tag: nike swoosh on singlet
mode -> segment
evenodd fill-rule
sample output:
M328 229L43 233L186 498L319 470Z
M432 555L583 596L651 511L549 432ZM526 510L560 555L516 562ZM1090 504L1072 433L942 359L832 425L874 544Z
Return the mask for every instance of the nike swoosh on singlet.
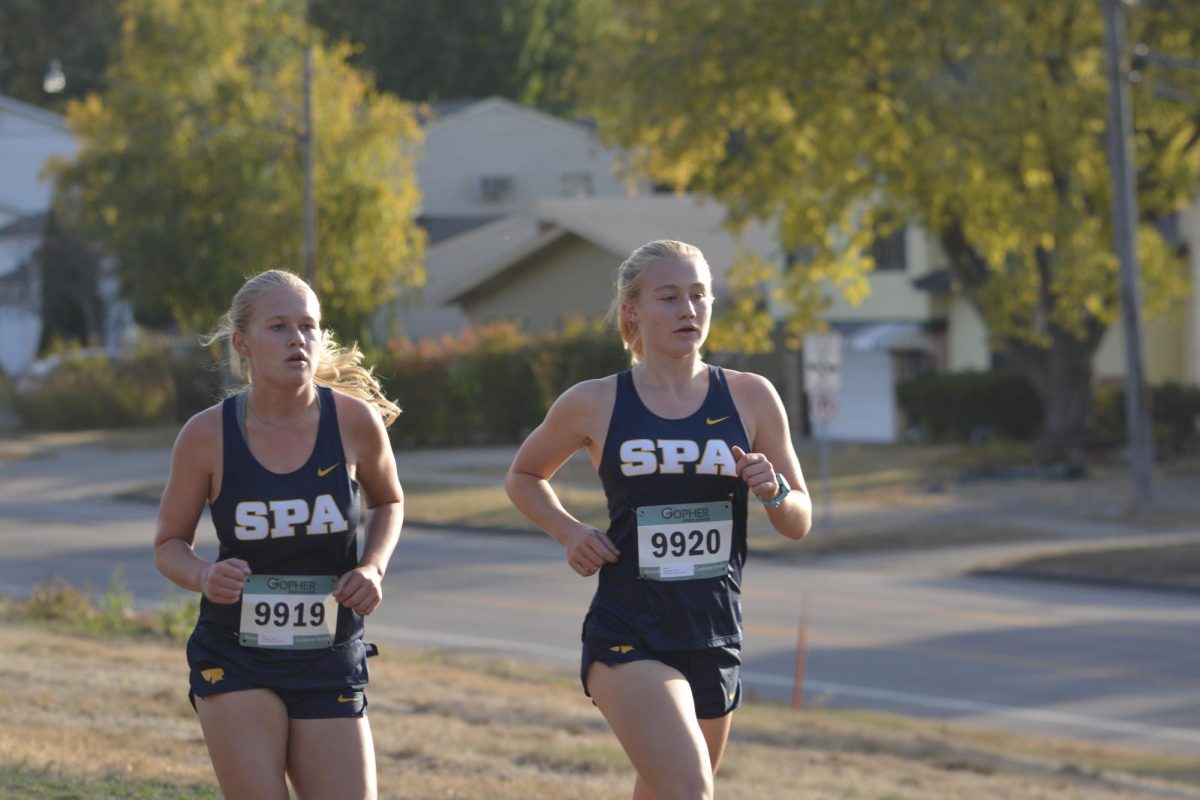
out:
M710 425L714 425L719 423L729 418L729 415L714 419L706 417L706 424Z
M319 477L323 477L339 465L335 463L334 465L324 468L318 468L317 473Z

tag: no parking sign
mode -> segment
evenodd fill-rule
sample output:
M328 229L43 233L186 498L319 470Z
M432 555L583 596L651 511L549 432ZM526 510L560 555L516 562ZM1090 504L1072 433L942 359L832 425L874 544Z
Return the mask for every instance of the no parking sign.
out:
M842 336L835 332L806 334L803 345L805 390L809 397L810 416L815 421L828 421L836 418L838 411L837 398L841 383Z

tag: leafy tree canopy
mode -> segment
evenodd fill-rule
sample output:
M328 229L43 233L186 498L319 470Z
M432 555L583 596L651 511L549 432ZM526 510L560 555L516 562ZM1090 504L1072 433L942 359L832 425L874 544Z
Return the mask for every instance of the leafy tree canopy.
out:
M734 223L755 217L775 222L793 258L772 284L787 307L793 342L817 325L825 285L837 285L851 302L867 293L871 239L910 221L922 225L943 247L955 287L978 308L1006 365L1032 382L1047 408L1044 441L1057 451L1078 455L1090 417L1091 361L1102 335L1119 313L1106 144L1107 86L1100 0L1006 0L821 1L765 0L608 0L609 10L589 45L582 97L593 98L592 112L611 141L629 148L634 168L656 179L718 197L730 207ZM1138 236L1146 307L1153 314L1187 291L1186 270L1153 224L1186 206L1200 184L1200 105L1200 73L1149 62L1134 94L1135 145L1142 224ZM1147 0L1131 8L1129 42L1193 61L1200 55L1200 4L1179 0ZM761 302L735 302L724 329L747 347L760 337L767 306ZM734 288L762 293L762 264L750 263L732 274Z
M403 98L420 101L497 95L554 111L570 111L575 100L564 78L572 73L581 38L592 26L597 5L586 0L365 0L349 3L338 0L314 0L314 20L333 36L346 37L362 46L354 62L375 75L379 88Z
M419 282L423 237L413 221L419 205L412 160L420 134L410 106L376 92L368 80L348 65L350 45L327 46L304 24L301 0L229 0L197 4L174 0L124 0L122 38L107 72L108 90L68 105L68 123L82 145L76 161L59 165L59 210L116 258L123 291L142 323L200 332L211 327L247 274L279 266L302 271L302 75L304 37L315 37L313 95L318 256L317 287L327 324L346 338L364 336L369 314L391 295L398 279Z

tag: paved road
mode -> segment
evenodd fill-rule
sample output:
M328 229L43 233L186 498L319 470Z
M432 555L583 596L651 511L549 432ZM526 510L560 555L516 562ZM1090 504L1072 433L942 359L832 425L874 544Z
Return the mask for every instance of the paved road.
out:
M805 703L886 710L1034 733L1133 745L1168 752L1200 752L1200 603L1193 595L961 576L965 566L1024 545L819 559L797 564L753 557L746 573L745 681L751 697L787 701L792 693L798 628L803 611L808 616ZM551 540L532 536L448 532L409 526L386 581L387 602L368 624L372 638L380 642L479 651L576 670L579 625L593 585L568 570ZM101 587L119 564L141 603L161 602L166 587L149 558L155 510L144 504L110 499L113 492L165 474L168 457L164 451L70 448L47 451L35 458L0 462L0 592L19 593L51 574ZM215 538L204 524L201 549L215 550Z

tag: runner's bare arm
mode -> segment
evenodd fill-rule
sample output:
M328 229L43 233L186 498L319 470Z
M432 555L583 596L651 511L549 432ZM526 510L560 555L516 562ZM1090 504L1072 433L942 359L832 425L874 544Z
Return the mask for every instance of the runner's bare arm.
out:
M513 504L538 527L564 546L569 565L580 575L591 575L604 563L615 563L619 554L605 533L578 520L563 507L549 481L566 460L579 449L594 444L590 427L599 414L604 414L604 398L612 392L601 379L578 384L567 391L553 404L542 424L528 436L516 455L506 478L506 491Z
M784 537L800 540L810 531L812 522L812 506L799 461L792 443L786 412L775 388L768 380L752 373L733 373L731 383L740 407L746 408L746 428L752 437L750 454L734 448L738 474L748 485L753 494L763 500L770 500L780 490L775 473L782 474L791 490L779 507L764 506L773 527Z
M333 594L340 603L365 615L377 609L382 601L382 581L400 536L403 519L403 493L398 477L394 454L384 426L378 414L368 403L341 393L335 393L340 422L344 428L348 447L347 457L355 463L355 478L363 488L368 512L365 528L363 553L357 568L342 575L334 585Z
M231 603L238 601L249 567L242 559L230 559L214 563L195 555L194 546L197 523L212 489L214 464L217 458L213 443L221 441L219 406L196 415L183 427L174 446L170 473L160 504L155 543L155 563L160 572L182 588L202 593L212 602Z

